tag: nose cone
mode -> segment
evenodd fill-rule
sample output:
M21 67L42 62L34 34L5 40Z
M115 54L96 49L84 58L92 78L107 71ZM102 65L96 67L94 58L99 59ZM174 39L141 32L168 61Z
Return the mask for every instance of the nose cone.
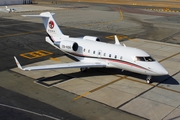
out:
M165 69L163 69L158 73L161 75L168 75L168 71L164 68Z
M168 75L168 71L159 63L157 64L159 64L155 69L156 73L159 75Z

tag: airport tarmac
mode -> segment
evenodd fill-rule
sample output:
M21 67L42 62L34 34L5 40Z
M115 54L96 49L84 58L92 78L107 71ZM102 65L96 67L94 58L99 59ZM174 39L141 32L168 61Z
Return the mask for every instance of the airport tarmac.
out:
M0 13L0 30L2 31L0 34L1 42L0 47L1 51L0 55L1 63L0 75L1 77L0 86L4 94L9 93L5 97L1 97L1 107L7 104L9 109L28 114L30 118L37 117L44 117L48 119L105 119L152 119L156 120L163 119L180 119L180 88L179 84L180 80L180 46L178 18L179 13L173 13L147 11L146 9L142 8L126 6L81 3L68 3L63 5L74 9L60 9L52 11L56 13L55 18L64 33L71 36L76 36L91 35L100 37L103 42L114 43L113 35L117 34L120 41L128 46L140 48L148 52L168 70L170 76L153 77L153 84L146 84L145 80L146 76L116 69L91 69L82 74L79 69L66 69L47 71L34 71L30 72L18 70L12 57L15 55L23 65L38 65L69 62L72 61L59 51L44 41L46 34L41 20L32 18L24 18L20 16L22 13L14 13L8 14ZM39 14L39 12L28 12L25 14ZM29 99L28 102L21 102L22 99ZM12 106L17 107L20 111L16 110ZM52 5L54 8L59 5ZM9 100L8 98L14 98Z

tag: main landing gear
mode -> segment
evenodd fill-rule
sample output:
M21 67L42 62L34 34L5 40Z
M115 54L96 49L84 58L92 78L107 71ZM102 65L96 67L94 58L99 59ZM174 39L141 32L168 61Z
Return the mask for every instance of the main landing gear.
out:
M147 84L151 83L151 76L147 76L146 81L146 83L149 83Z
M82 72L85 72L89 69L87 68L80 68L81 73Z

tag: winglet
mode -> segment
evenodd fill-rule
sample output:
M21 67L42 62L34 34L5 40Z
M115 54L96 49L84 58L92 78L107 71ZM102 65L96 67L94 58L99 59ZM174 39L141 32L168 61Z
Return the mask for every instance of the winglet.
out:
M114 36L115 38L115 44L117 45L121 45L116 35Z
M23 69L16 57L14 56L15 61L19 69L23 70Z

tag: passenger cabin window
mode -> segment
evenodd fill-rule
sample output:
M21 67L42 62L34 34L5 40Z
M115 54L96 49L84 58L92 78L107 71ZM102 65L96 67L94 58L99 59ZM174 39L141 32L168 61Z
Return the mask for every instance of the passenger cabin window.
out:
M104 53L104 56L106 56L106 53Z
M88 53L90 53L90 50L88 50Z
M98 52L98 55L101 55L101 52Z
M140 56L136 57L136 59L134 60L139 61L144 61L151 62L155 61L151 56L143 57L138 57Z
M116 60L117 56L117 55L115 55L114 57Z
M111 57L111 54L109 54L109 57Z
M84 51L85 53L85 48Z
M93 54L95 54L95 51L93 51Z

